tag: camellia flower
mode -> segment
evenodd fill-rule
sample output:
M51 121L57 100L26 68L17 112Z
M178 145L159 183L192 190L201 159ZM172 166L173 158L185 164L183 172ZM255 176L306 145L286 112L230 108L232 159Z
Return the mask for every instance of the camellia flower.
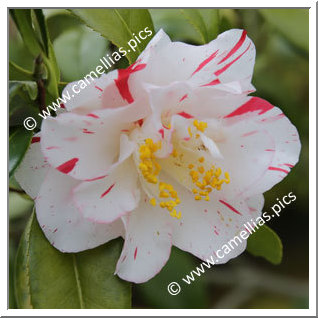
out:
M35 137L16 175L20 184L35 201L37 219L48 240L61 252L77 252L95 247L120 236L126 239L115 272L123 279L138 283L145 282L157 274L168 260L172 245L189 252L204 261L242 230L245 223L260 216L264 201L262 194L284 178L298 161L300 146L297 130L279 109L263 99L247 96L254 91L251 81L256 49L244 30L228 30L209 44L197 46L171 41L162 30L157 33L135 63L126 69L116 70L102 76L67 103L65 112L43 121L40 135ZM246 246L245 240L218 262L224 263L243 252ZM64 89L70 90L73 82Z

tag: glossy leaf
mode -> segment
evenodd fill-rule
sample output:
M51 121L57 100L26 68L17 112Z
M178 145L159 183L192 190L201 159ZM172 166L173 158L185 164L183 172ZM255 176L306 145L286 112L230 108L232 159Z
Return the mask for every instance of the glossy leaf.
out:
M45 18L41 9L35 9L35 12L39 26L42 38L42 42L44 43L45 51L45 55L43 55L44 62L47 68L48 77L47 80L47 91L54 99L58 98L58 84L60 76L60 71L56 59L54 51L53 46L50 39L47 24Z
M71 29L76 28L80 25L81 25L81 22L69 12L65 10L65 12L61 13L54 14L48 17L47 18L47 22L48 28L52 42L54 43L54 40L61 34Z
M32 132L27 130L23 127L15 127L10 130L9 141L9 176L11 177L13 174L15 170L21 162L28 148L31 141L32 136Z
M209 42L217 37L219 33L220 25L219 9L198 9L198 10L202 17L206 26L207 32L207 38L208 42Z
M34 204L33 200L26 198L26 194L22 194L17 192L11 191L9 193L9 219L12 220L20 218L31 212Z
M208 43L217 36L219 28L219 17L217 9L180 9L184 15L186 19L193 27L201 38L202 43Z
M134 41L134 34L137 35L147 27L154 34L152 19L147 9L74 9L70 10L83 21L88 26L99 33L119 48L122 47L128 52L126 56L129 59L130 63L134 62L139 55L144 49L152 37L148 37L140 42L134 52L127 44L132 38Z
M9 270L8 281L8 285L9 293L8 291L9 301L9 309L15 309L17 308L16 305L14 289L14 263L16 252L16 247L12 238L10 236L9 241Z
M33 79L33 74L30 72L26 70L25 70L13 62L11 61L9 61L9 80L22 81L32 81Z
M54 47L58 63L60 67L63 78L63 80L70 81L78 80L82 78L86 75L95 70L97 65L100 64L99 59L106 55L107 45L107 41L95 32L85 27L82 27L74 29L70 29L59 36L54 43Z
M12 99L21 89L28 93L28 96L33 100L35 100L37 96L37 86L35 82L33 81L9 81L9 101L13 100Z
M264 258L270 262L276 265L281 263L283 252L283 248L282 243L278 235L271 229L267 225L263 225L254 233L248 238L247 247L248 252L255 256L260 256Z
M41 45L33 27L32 23L31 10L29 9L11 9L10 12L13 19L24 41L24 43L34 57L38 56L41 53L42 49Z
M32 81L9 81L9 110L10 126L22 126L24 119L30 116L33 117L37 117L38 110L36 102L37 92L38 94L36 82Z
M202 17L198 9L180 9L181 11L185 16L188 22L192 25L199 35L203 44L208 42L208 32L206 26Z
M42 309L57 308L61 309L72 308L84 308L88 309L109 308L130 308L131 293L130 284L119 279L114 273L116 263L120 254L122 244L121 240L114 240L104 245L94 249L75 254L71 253L61 253L48 242L39 226L34 212L29 221L21 240L16 259L15 278L15 291L18 308L35 308Z

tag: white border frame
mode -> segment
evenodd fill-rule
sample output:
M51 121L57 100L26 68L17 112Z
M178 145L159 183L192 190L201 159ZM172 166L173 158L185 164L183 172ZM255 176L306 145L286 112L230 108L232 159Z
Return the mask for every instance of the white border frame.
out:
M35 310L13 309L7 309L7 283L8 263L3 260L0 264L1 271L0 310L1 316L58 316L62 315L73 316L148 316L164 316L168 315L185 316L206 316L210 315L217 316L316 316L316 199L316 84L316 1L310 1L274 0L262 1L250 1L244 0L238 1L216 0L212 2L200 0L193 3L198 7L207 7L212 6L226 8L236 7L245 8L275 7L280 8L289 7L310 8L309 13L310 42L309 59L310 64L309 71L309 99L310 103L309 110L309 183L309 193L310 197L309 208L309 252L309 309L185 309L112 309L41 309ZM1 29L4 34L5 30L8 41L7 18L7 7L25 7L26 3L30 7L46 7L54 8L65 7L66 3L62 0L54 0L54 7L51 2L44 3L43 1L35 0L24 1L16 0L12 1L5 1L5 5L1 9ZM157 7L160 3L160 7L184 7L185 2L180 0L170 1L150 2L141 0L134 1L135 7ZM3 252L7 250L8 242L7 215L3 210L0 235L0 242ZM7 197L8 185L3 181L7 179L7 171L1 170L1 201L6 203L7 211ZM2 136L7 136L8 125L7 120L8 114L1 116L1 129ZM8 72L8 62L7 50L0 50L1 60ZM2 96L7 96L7 79L3 75L1 88ZM131 2L125 1L117 1L112 4L117 7L131 7ZM90 0L89 6L101 7L106 3L96 0ZM77 1L67 1L67 7L76 7L82 4ZM8 157L8 148L3 137L1 143L2 149L6 149ZM6 166L5 157L1 156L0 161L3 167Z

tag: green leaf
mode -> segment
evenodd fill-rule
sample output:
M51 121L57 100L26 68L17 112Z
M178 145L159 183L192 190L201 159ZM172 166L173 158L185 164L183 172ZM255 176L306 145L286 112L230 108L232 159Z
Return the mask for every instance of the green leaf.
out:
M201 39L201 43L208 43L217 36L219 28L219 15L217 9L180 9L184 15L186 19L193 27L199 35Z
M162 309L179 308L208 308L207 288L206 279L203 277L197 277L195 281L190 286L183 282L182 279L199 265L199 263L195 262L195 258L192 255L177 248L173 247L171 253L169 260L159 274L146 283L135 285L134 289L142 298L150 308ZM177 295L170 295L167 290L167 286L172 282L178 282L183 290Z
M11 101L14 96L22 89L26 92L28 93L29 97L33 100L35 100L37 96L37 84L33 81L9 81L9 101Z
M43 55L44 62L47 68L48 73L47 84L47 88L48 92L54 99L58 98L58 85L60 74L53 47L49 35L47 24L45 18L41 9L34 9L40 29L41 34L45 49L45 55Z
M15 275L15 291L18 308L36 308L41 309L58 308L62 309L67 308L84 308L88 309L99 308L130 308L131 291L130 284L121 280L114 274L116 263L120 254L122 244L121 240L114 240L104 245L94 249L75 254L71 253L61 253L48 242L39 226L34 212L30 219L20 242L16 260Z
M9 309L17 309L16 305L14 289L14 262L16 253L16 249L17 249L14 243L14 241L10 236L9 239L9 274L8 278L9 282L8 281L9 297Z
M29 9L11 9L10 12L13 19L23 39L24 43L34 57L38 56L41 53L42 49L41 45L38 39L34 29L32 25L31 10Z
M54 47L58 63L64 80L69 81L73 81L82 78L86 75L95 70L97 65L100 64L99 59L106 55L107 45L107 41L98 34L84 26L79 28L71 29L60 35L54 42Z
M208 32L206 26L202 17L198 9L180 9L181 11L185 16L188 22L192 25L199 35L203 44L208 42Z
M267 225L263 225L254 233L248 238L247 245L247 251L255 256L260 256L264 258L270 262L276 265L280 264L282 259L283 252L283 248L282 243L278 235L271 229Z
M39 27L42 40L43 45L44 43L45 52L48 57L49 53L48 45L49 41L49 36L45 19L42 9L34 9L35 15L36 16Z
M147 27L154 34L152 19L147 9L72 9L70 10L91 28L96 31L109 40L118 47L123 47L128 52L126 56L131 63L135 61L138 56L144 49L152 37L148 37L140 42L134 51L128 46L128 42L132 39L134 40L134 34L138 36L139 32L143 30Z
M37 92L38 92L36 83L33 81L9 81L9 122L10 126L22 126L24 119L28 117L37 117L38 110L36 102Z
M198 9L198 10L202 17L206 26L208 38L208 42L209 42L217 37L219 33L220 22L219 9Z
M32 211L32 208L34 204L33 200L29 199L28 199L22 194L13 191L9 191L9 217L10 221L21 217Z
M33 79L33 74L30 72L26 70L25 70L13 62L11 61L9 61L9 80L22 81L32 81Z
M56 38L61 34L71 29L76 28L80 25L81 25L81 22L75 17L70 13L67 11L64 13L59 13L48 17L47 20L48 29L50 34L50 37L53 43Z
M15 170L21 162L30 144L32 136L32 132L27 130L23 127L15 127L10 130L9 141L9 176L10 178L13 174Z
M277 29L285 37L295 45L299 47L308 52L309 48L309 9L260 9L259 11L267 21Z

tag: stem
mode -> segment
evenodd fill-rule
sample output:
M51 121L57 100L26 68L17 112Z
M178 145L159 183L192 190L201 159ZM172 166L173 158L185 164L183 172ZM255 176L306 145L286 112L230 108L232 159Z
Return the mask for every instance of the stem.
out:
M39 106L39 110L41 111L45 110L46 106L46 92L44 84L42 77L43 75L43 60L40 54L35 60L34 77L36 81L38 90L38 96L37 101Z

